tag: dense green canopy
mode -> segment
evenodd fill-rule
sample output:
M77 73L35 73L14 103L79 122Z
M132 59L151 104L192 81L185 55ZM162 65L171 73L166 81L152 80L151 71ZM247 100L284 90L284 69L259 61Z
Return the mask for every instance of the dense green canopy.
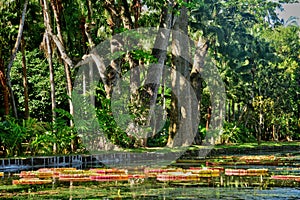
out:
M300 49L299 27L296 18L292 16L285 22L277 17L276 11L285 3L296 3L292 0L276 1L254 0L143 0L105 0L101 1L93 0L39 0L0 0L0 151L4 155L48 154L59 153L84 152L87 148L79 136L96 124L112 143L124 148L172 146L176 133L181 126L180 122L185 116L171 88L163 84L159 86L154 85L140 86L149 74L146 70L136 71L136 77L129 80L139 88L130 94L130 101L127 106L130 114L123 118L125 124L121 128L114 118L111 108L111 96L118 79L137 66L145 66L150 63L156 63L172 67L181 73L184 78L190 81L199 103L198 110L200 121L194 143L200 144L212 142L205 136L211 125L210 121L215 111L210 109L214 100L207 81L203 78L205 73L200 71L208 57L213 61L225 85L226 97L225 114L223 134L212 141L219 143L264 141L298 140L300 136L300 77L299 73ZM113 40L110 44L112 59L107 65L94 91L82 91L88 96L92 92L95 97L95 112L97 116L97 122L84 119L74 124L74 111L73 104L83 105L85 100L71 96L78 67L74 67L83 57L87 57L93 49L104 41L109 41L113 36L133 29L157 27L175 30L187 34L192 41L190 53L200 51L200 63L198 67L192 63L185 63L176 53L155 49L151 51L140 48L133 50L119 50L119 43L125 45L126 41ZM160 124L147 116L155 103L165 109L164 123ZM127 122L128 119L139 125L151 125L154 130L139 138ZM184 41L176 41L176 36L162 32L163 38L158 33L154 41L168 40L171 47L179 43L179 52L185 50Z

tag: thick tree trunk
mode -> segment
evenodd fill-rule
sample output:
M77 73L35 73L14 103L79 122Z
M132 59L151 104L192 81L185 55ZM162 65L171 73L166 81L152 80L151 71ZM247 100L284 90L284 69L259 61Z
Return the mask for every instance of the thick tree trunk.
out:
M29 118L29 102L28 87L27 74L26 63L25 46L25 41L23 35L22 37L21 47L22 57L22 67L23 79L24 95L24 107L25 109L24 118L27 119Z
M191 91L189 91L189 87L184 87L182 80L177 76L180 74L188 81L190 80L190 62L185 58L189 58L189 42L188 37L183 37L178 33L182 33L184 36L188 35L188 18L187 9L184 7L180 9L180 14L176 21L174 25L172 37L172 53L173 57L172 60L173 68L180 73L174 74L172 74L176 77L172 77L172 90L175 91L176 89L176 96L172 92L171 99L170 126L169 131L168 145L169 147L185 145L189 145L186 139L192 137L193 133L193 125L191 101ZM181 89L185 88L185 95L181 94ZM176 141L174 141L174 138L177 133ZM181 105L177 104L180 100ZM181 131L178 132L179 127ZM181 102L185 102L184 104ZM185 136L182 135L185 134Z
M150 70L148 74L147 72L146 82L151 82L147 80L152 80L154 83L147 84L145 90L147 94L142 94L143 98L145 98L147 102L149 102L150 109L149 109L147 126L151 124L154 126L153 130L152 135L154 135L156 130L155 126L156 123L154 115L155 106L157 98L157 94L159 86L160 85L156 83L161 83L162 76L163 72L163 67L165 63L167 53L167 49L170 37L171 29L173 25L173 11L172 11L174 3L173 0L168 0L165 7L163 9L160 22L160 29L157 34L153 50L152 49L152 54L157 60L158 69L154 70ZM146 106L148 105L143 105Z
M16 103L13 92L10 78L10 74L12 66L20 45L23 32L24 25L26 12L27 10L28 0L26 0L24 4L24 6L21 19L20 22L17 39L13 50L12 53L9 64L7 68L6 75L7 82L7 86L9 90L10 93L13 110L13 111L15 118L18 118Z

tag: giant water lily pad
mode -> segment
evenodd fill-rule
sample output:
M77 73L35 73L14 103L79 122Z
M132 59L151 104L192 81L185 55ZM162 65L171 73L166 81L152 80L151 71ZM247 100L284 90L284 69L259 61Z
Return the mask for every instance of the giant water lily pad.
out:
M17 180L13 180L12 183L14 185L33 185L44 184L48 184L52 183L52 180L47 179L31 178L24 178Z

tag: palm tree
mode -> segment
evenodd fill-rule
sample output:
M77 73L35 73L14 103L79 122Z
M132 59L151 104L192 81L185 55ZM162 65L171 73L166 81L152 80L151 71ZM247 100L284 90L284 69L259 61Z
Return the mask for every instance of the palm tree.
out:
M284 24L285 28L287 26L299 26L299 17L294 16L290 16L286 21Z

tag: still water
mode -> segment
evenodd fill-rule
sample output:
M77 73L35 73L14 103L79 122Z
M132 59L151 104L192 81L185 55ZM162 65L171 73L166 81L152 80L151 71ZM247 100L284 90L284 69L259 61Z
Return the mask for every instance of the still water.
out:
M300 199L300 187L267 187L261 186L253 187L233 186L225 187L198 185L197 182L192 183L182 183L158 182L155 180L147 180L123 181L101 182L75 183L66 182L47 185L9 185L11 180L7 180L2 179L0 189L0 199L83 199L228 199L243 199L247 200L251 199L255 200L268 199Z
M240 162L243 157L233 158L232 157L212 158L208 163L216 167L222 163L222 168L235 170L242 168L251 169L255 169L268 168L268 174L253 175L255 174L247 175L243 174L239 175L235 175L231 173L227 174L222 171L219 176L202 177L198 180L194 181L160 181L155 178L141 178L129 179L125 181L101 181L79 182L64 182L53 179L52 183L44 185L12 185L12 181L21 178L16 174L20 172L6 172L4 177L0 178L0 199L66 199L70 200L77 199L111 199L115 200L120 199L223 199L228 200L235 199L254 200L269 199L273 200L282 199L300 199L300 162L300 157L298 154L294 156L273 158L274 157L251 157L249 161ZM281 176L291 175L297 177L297 179L274 180L271 176ZM187 168L196 163L181 162L183 163L177 163L176 167L182 167ZM83 168L104 167L102 166L86 166ZM201 164L208 164L204 162L195 164L198 166ZM43 159L42 168L45 164L45 157ZM29 171L34 169L26 169ZM234 160L234 165L231 164Z

